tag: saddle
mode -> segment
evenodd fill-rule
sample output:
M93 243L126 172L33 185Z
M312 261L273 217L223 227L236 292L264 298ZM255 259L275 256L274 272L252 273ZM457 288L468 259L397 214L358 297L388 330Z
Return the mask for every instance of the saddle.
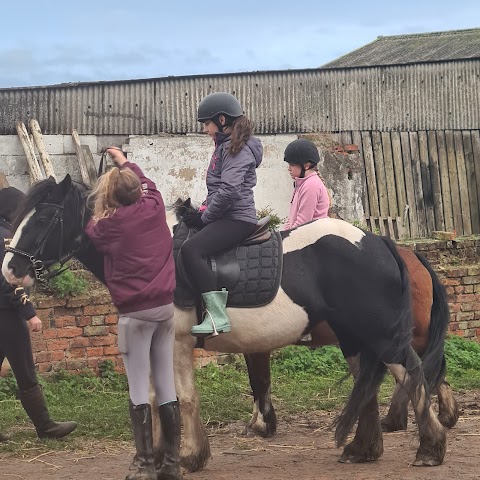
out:
M262 306L272 301L276 294L280 285L282 266L282 243L280 234L269 230L269 217L263 217L259 222L253 233L239 243L239 245L231 249L220 253L207 259L209 265L215 276L218 290L225 288L229 291L227 306L240 308ZM174 227L173 252L176 268L176 288L174 296L174 301L177 306L190 308L196 305L198 297L190 283L184 267L181 252L182 244L196 233L182 222Z

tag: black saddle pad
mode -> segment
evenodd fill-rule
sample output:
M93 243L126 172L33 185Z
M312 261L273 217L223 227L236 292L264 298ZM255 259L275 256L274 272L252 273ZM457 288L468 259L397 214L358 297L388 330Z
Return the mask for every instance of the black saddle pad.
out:
M216 277L218 291L225 287L229 291L227 306L241 308L262 306L271 302L277 293L280 284L282 269L282 244L280 232L272 232L270 239L260 244L245 246L241 245L208 259L209 264ZM176 288L174 298L175 304L182 307L193 307L196 303L196 295L188 280L182 261L181 250L183 243L196 233L189 229L183 222L174 228L173 251L176 267Z

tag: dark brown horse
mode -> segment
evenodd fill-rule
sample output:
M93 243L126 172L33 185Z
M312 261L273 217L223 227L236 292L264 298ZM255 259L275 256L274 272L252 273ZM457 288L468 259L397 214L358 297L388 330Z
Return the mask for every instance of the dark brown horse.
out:
M399 253L406 265L409 274L415 325L413 334L412 345L420 356L430 355L437 349L443 349L443 338L448 327L449 313L445 292L436 274L425 259L405 247L397 247ZM271 399L270 353L262 353L244 354L254 401L253 415L247 425L247 429L264 437L272 437L276 431L276 414ZM451 428L457 423L459 416L459 409L451 388L445 379L445 366L444 362L439 367L440 374L436 383L439 409L439 420L446 428ZM382 421L382 430L389 432L407 429L409 395L397 385L393 395L388 413ZM321 322L311 331L311 341L300 343L311 348L338 344L335 334L326 322ZM425 372L426 375L435 375L439 372Z

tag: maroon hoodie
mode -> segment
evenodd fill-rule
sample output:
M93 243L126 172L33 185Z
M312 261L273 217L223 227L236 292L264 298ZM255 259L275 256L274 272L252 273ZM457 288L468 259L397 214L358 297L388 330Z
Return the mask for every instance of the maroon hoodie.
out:
M143 195L137 203L120 208L112 215L95 223L91 219L86 228L86 232L98 250L104 253L105 279L114 303L120 313L130 313L173 303L173 292L175 288L175 269L172 251L172 238L166 222L165 207L160 193L156 188L155 183L147 178L136 164L127 161L123 166L129 168L138 175L142 183Z

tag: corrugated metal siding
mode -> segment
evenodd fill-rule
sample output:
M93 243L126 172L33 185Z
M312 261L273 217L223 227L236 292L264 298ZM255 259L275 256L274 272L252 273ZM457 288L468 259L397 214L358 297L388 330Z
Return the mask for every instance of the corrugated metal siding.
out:
M200 100L209 93L216 91L229 91L238 97L248 115L255 123L257 132L267 134L282 133L360 130L420 130L475 129L480 127L480 60L432 64L344 69L325 69L245 73L212 76L174 77L133 81L91 83L15 89L0 89L0 134L15 134L15 122L37 118L45 134L69 134L74 127L82 134L142 134L198 132L200 127L196 120L196 109Z

